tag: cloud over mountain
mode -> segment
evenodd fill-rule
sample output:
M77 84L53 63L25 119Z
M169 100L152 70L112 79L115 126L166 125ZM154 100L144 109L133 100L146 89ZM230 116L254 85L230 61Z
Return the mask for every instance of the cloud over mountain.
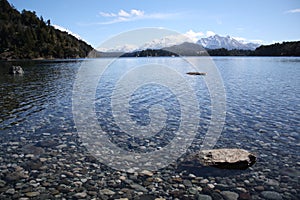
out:
M100 17L109 18L109 20L99 23L104 25L107 24L113 24L122 22L126 22L139 20L144 19L168 19L172 17L178 15L175 13L146 13L145 11L137 9L132 9L128 11L122 9L118 11L120 12L115 13L111 12L99 12Z

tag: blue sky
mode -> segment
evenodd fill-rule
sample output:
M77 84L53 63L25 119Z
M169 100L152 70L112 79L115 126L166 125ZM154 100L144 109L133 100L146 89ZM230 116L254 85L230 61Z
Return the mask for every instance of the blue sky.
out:
M45 20L50 19L52 24L65 28L78 35L84 40L95 47L97 47L103 42L113 36L123 32L139 28L150 27L161 27L179 32L195 38L205 37L214 33L224 36L228 35L249 41L260 41L265 44L284 41L291 41L300 40L300 0L209 0L144 0L88 0L86 1L78 0L8 0L20 11L24 9L29 10L36 11L38 16L42 16Z

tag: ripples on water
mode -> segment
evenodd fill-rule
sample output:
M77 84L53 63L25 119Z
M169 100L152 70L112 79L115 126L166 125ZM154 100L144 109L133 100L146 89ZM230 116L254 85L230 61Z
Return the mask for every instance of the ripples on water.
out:
M49 130L53 129L53 133L62 123L63 119L70 119L72 86L74 77L79 66L78 62L55 61L53 62L31 62L27 62L7 63L1 63L0 74L1 94L0 107L1 111L0 116L0 130L5 131L7 133L14 131L21 132L32 132L45 130ZM26 73L22 76L16 75L13 76L6 73L10 65L21 65Z
M295 161L299 161L300 97L300 86L299 82L300 70L300 58L243 58L221 57L214 60L224 81L227 99L227 110L226 123L217 147L233 147L249 149L259 155L259 162L278 165L288 164L296 167ZM0 97L0 129L2 137L9 134L35 134L45 132L56 134L67 131L71 132L76 130L72 116L72 89L75 77L82 61L74 61L24 62L15 63L5 62L0 62ZM167 110L168 116L167 126L156 137L165 136L167 137L157 145L158 140L150 139L147 143L153 143L153 148L167 144L172 138L172 134L177 130L180 116L178 101L168 89L155 85L149 85L137 90L132 97L130 113L133 120L142 125L149 123L148 107L159 102ZM112 135L112 140L124 148L139 150L139 145L145 145L145 141L139 141L123 133L115 125L111 112L109 96L115 86L112 84L124 69L111 69L110 73L104 74L105 80L98 85L96 98L96 110L100 125ZM207 89L201 77L189 77L197 90L197 94L201 111L199 133L191 148L197 148L207 129L210 118L210 102ZM7 74L8 67L13 64L21 64L25 72L25 76L12 76ZM153 58L160 62L167 62L166 60L175 58ZM175 67L183 68L180 62L173 62ZM130 58L125 61L133 64L138 61ZM119 140L125 138L130 142L124 144ZM277 162L279 158L283 162ZM137 62L142 63L143 59Z

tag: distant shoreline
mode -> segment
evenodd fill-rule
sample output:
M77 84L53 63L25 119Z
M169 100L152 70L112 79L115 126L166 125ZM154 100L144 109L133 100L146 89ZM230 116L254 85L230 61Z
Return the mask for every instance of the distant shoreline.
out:
M178 56L174 57L170 56L158 56L140 57L133 57L135 56L129 57L107 57L87 58L50 58L52 59L47 58L31 59L10 59L4 60L6 59L0 59L0 62L16 62L35 61L71 61L83 61L87 59L98 59L117 58L157 58L169 58L188 57L227 57L231 57L246 58L265 57L272 57L276 58L280 57L295 58L299 58L300 56L244 56L240 55L234 56L231 55L227 56L221 56L223 55L218 56L214 55L215 56Z

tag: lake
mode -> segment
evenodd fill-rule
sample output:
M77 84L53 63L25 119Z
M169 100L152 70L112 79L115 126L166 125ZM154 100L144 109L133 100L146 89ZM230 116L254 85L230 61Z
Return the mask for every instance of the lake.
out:
M180 58L122 58L115 60L110 64L110 59L86 60L21 61L7 62L0 62L0 192L0 199L13 199L23 197L64 198L62 197L112 199L121 198L154 199L160 197L167 199L218 199L222 198L235 199L300 199L299 181L300 173L300 57L213 57L214 71L202 57ZM182 154L186 152L183 156L201 149L206 134L214 117L214 108L218 111L215 117L225 125L214 136L213 148L239 148L248 150L257 156L257 162L247 170L217 170L210 167L204 171L200 169L179 167ZM137 156L131 163L155 166L154 174L148 171L141 174L130 170L134 168L127 159L128 168L121 161L128 153ZM10 65L21 65L26 73L22 76L7 74ZM108 142L104 142L94 134L94 128L90 128L90 123L108 135ZM190 76L185 73L197 69L204 70L208 76ZM153 154L142 155L148 152L155 152L162 149L169 149L169 154ZM106 143L112 143L116 145L113 150L107 150ZM164 71L159 69L160 66L167 66ZM138 156L146 158L145 164ZM167 145L176 140L171 148ZM147 77L153 77L154 81L149 81ZM90 115L89 110L94 111L94 115ZM148 162L152 155L155 159ZM190 66L187 60L194 64Z

